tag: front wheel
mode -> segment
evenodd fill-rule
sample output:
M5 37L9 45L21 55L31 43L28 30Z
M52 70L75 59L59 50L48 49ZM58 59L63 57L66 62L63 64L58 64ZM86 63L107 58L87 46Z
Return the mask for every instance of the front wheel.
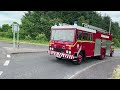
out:
M81 51L76 60L77 61L74 61L72 62L76 65L80 65L83 60L83 53Z
M105 56L104 54L102 55L100 55L99 58L101 60L103 60Z

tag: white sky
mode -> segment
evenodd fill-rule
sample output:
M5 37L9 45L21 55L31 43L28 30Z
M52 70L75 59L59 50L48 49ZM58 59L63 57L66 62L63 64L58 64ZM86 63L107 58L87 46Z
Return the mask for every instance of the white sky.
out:
M28 12L26 11L0 11L0 26L2 26L2 24L9 24L9 25L13 23L15 21L20 24L21 24L21 19L25 12Z
M102 17L103 16L107 15L110 16L113 22L118 22L120 26L120 11L98 11L96 12L101 13Z
M28 12L26 11L0 11L0 26L3 24L11 24L15 21L19 23L20 25L21 23L21 19L24 14L24 12ZM112 21L114 21L115 23L115 21L119 23L120 26L120 11L98 11L96 12L101 13L102 16L105 16L105 14L111 17Z

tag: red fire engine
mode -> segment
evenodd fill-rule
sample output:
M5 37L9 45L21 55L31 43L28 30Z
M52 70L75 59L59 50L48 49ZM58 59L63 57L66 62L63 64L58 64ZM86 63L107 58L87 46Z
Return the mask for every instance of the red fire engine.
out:
M104 30L100 28L90 25L84 24L83 22L82 26L78 26L77 24L72 25L62 24L57 26L57 25L51 27L51 36L50 40L48 53L51 55L55 55L57 59L60 59L65 58L70 59L74 62L72 63L79 65L83 59L84 60L87 57L98 56L100 60L104 59L105 56L108 55L112 57L114 50L112 47L112 35L107 32Z

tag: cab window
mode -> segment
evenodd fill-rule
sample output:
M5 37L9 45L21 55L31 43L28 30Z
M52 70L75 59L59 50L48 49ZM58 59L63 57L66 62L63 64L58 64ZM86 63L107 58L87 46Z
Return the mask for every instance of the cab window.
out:
M77 39L80 40L81 40L82 36L82 32L78 32Z
M92 41L92 34L89 34L89 40Z
M83 33L83 40L88 40L89 38L89 37L88 33Z
M92 34L90 33L85 33L84 31L83 36L83 40L85 40L92 41Z

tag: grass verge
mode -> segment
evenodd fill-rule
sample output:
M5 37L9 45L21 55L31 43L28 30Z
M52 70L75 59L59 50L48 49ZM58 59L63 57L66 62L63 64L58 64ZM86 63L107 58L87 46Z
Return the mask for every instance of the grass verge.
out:
M112 76L113 79L120 79L120 65L118 65L114 70Z
M46 41L42 41L32 40L21 40L18 42L22 43L31 44L37 45L41 45L48 46L49 44L50 43ZM0 41L8 42L12 43L10 42L13 42L13 40L8 38L0 37Z
M32 44L37 45L41 45L48 46L49 44L50 43L46 41L42 41L32 40L20 40L20 43ZM0 37L0 41L11 42L13 42L13 39L8 38ZM115 50L120 50L120 47L117 47L113 46Z

